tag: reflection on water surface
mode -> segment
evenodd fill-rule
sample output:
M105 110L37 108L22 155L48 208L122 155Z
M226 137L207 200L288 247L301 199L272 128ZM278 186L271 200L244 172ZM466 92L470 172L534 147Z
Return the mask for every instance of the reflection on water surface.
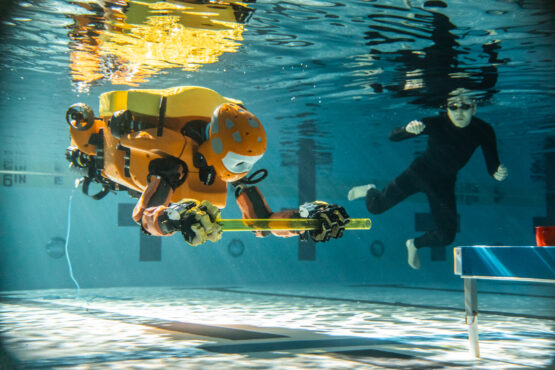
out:
M243 38L244 25L252 14L253 10L242 3L233 2L177 1L167 1L159 2L150 1L107 1L102 3L74 2L87 12L69 15L75 23L69 27L71 75L77 86L79 91L85 91L92 82L102 79L108 80L117 85L138 86L154 74L165 68L180 68L186 71L194 71L203 65L217 62L222 53L232 53L237 51Z

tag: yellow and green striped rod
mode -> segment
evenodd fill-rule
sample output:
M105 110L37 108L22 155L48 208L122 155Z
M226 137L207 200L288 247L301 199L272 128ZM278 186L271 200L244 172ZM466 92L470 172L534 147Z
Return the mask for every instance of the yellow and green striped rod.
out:
M276 231L285 230L298 231L319 229L322 221L318 219L313 219L299 218L297 219L222 219L217 222L222 226L222 231ZM369 218L359 218L357 219L350 219L350 221L345 227L346 230L369 230L373 224Z

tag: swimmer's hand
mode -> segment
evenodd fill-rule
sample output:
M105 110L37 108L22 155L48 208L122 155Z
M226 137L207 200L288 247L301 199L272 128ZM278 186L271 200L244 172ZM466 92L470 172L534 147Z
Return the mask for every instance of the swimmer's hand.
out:
M319 201L313 201L315 202L306 203L301 206L299 210L300 216L304 218L319 219L322 221L321 227L319 229L311 230L301 234L301 238L305 239L309 236L314 242L326 242L332 238L337 239L342 237L346 226L350 221L349 216L343 207L335 205L331 205L327 203Z
M502 181L506 179L508 175L508 170L504 165L500 164L497 169L493 176L497 181Z
M216 242L220 240L223 232L221 226L218 222L220 218L220 210L209 202L205 200L199 203L195 201L185 201L173 205L166 210L169 219L174 220L187 243L192 246L197 246L203 244L207 241Z
M416 120L414 120L410 122L410 123L406 125L405 130L407 132L416 135L420 134L425 128L426 127L424 123L420 121Z

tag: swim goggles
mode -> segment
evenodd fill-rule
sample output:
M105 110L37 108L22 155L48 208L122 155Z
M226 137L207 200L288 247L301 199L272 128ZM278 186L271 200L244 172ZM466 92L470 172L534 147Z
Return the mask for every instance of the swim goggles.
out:
M460 106L456 104L449 104L447 107L448 109L452 111L456 111L459 109L466 110L470 110L468 109L472 108L472 105L464 103L460 105Z

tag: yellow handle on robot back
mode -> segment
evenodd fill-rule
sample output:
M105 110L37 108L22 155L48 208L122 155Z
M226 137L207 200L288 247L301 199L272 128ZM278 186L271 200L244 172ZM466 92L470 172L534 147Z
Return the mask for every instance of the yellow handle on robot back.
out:
M318 219L312 219L300 218L298 219L222 219L217 222L222 226L222 231L268 231L291 230L298 230L298 231L319 229L322 221ZM369 230L373 224L369 218L360 218L358 219L350 219L350 221L345 227L346 230Z

